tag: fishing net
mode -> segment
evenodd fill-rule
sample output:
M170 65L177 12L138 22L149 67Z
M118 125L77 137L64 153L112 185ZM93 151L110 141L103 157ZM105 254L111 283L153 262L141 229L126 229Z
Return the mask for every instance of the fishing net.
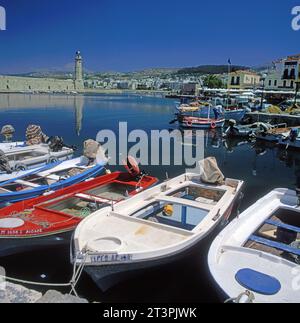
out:
M15 132L15 130L13 126L9 125L6 125L2 127L1 131L1 135L7 136L9 135L13 135Z
M43 133L41 127L37 125L29 125L26 130L26 144L29 145L37 145L42 143L46 143L49 138Z
M271 106L266 109L267 113L274 114L280 114L282 113L282 109L281 111L280 107L273 105Z

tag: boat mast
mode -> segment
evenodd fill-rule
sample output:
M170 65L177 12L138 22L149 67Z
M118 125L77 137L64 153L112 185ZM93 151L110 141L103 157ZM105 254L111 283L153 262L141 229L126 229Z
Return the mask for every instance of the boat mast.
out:
M228 75L227 90L227 110L229 109L229 105L230 91L230 82L231 66L231 60L229 57L228 62Z

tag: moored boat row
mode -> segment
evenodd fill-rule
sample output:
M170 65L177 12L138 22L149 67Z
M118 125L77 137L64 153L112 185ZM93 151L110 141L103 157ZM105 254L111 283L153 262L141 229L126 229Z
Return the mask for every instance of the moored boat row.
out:
M240 199L243 184L243 180L225 178L213 157L200 162L200 173L186 173L156 185L157 179L141 172L136 162L130 157L123 162L128 172L104 173L107 160L99 144L93 141L86 141L82 157L43 165L39 168L4 174L0 186L0 201L16 203L0 209L0 257L58 246L68 249L71 243L71 260L74 266L82 267L100 289L104 290L134 274L179 261L194 249L200 249L207 237L217 237L210 247L208 262L210 271L216 282L222 298L234 302L300 302L298 294L291 284L300 261L299 198L295 192L284 189L277 189L252 206L226 227L227 223ZM294 128L267 128L258 123L256 127L244 128L244 133L250 131L276 133L282 135L284 144L297 138Z

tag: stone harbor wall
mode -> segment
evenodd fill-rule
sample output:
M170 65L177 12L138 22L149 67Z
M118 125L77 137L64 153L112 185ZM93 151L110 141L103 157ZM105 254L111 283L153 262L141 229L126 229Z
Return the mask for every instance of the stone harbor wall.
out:
M268 123L269 122L273 124L277 124L286 123L288 127L298 126L300 122L300 116L296 116L285 114L274 114L264 113L252 112L246 114L246 117L248 117L250 123L259 122L264 122Z
M21 77L22 76L10 76L0 75L0 93L5 93L26 92L30 93L39 92L75 92L73 91L80 92L84 90L83 73L82 57L80 51L77 51L75 58L75 79L68 79L66 80L51 78Z
M0 76L0 92L60 92L69 92L79 90L81 90L79 82L76 82L76 87L74 80L63 80L47 78L38 78L22 77L4 76Z
M32 290L26 288L20 285L10 283L6 283L6 287L5 290L0 290L0 304L3 303L88 303L88 301L74 296L68 295L64 295L59 292L52 290L48 291L44 296L42 293Z

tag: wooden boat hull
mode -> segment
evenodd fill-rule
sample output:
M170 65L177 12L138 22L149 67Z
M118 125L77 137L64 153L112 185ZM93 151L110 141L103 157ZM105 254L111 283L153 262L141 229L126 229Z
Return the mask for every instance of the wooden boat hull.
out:
M202 213L200 222L194 219L193 225L186 218L187 214L192 214L193 210L187 210L183 200L177 201L175 196L179 197L178 193L194 184L192 179L186 179L193 175L189 174L177 177L167 184L161 184L143 193L132 201L121 203L116 207L111 217L107 217L107 210L102 210L83 221L77 229L72 240L72 250L71 259L78 264L85 260L85 270L101 289L106 289L117 283L133 273L140 272L151 268L169 264L187 255L195 248L199 248L208 236L212 235L227 222L233 210L234 206L238 205L243 182L229 179L227 183L237 183L235 189L231 186L221 193L222 197L215 207L208 206L212 213L205 213L206 204L195 204L201 203L199 199L195 203L193 199L202 195L199 191L191 192L186 205L192 204L197 209L197 217ZM155 192L159 193L158 200L167 203L165 207L169 206L168 201L172 201L172 215L178 219L178 214L181 218L179 226L172 225L172 221L167 218L160 219L163 222L156 222L160 213L161 206L155 206ZM218 199L215 195L215 187L198 184L206 199ZM110 251L104 251L98 247L102 240L115 238L118 244L111 247ZM96 229L86 237L87 230L90 226ZM81 246L86 245L84 250L88 250L88 254L81 253ZM215 214L210 222L207 218L207 214ZM118 222L121 229L114 229ZM164 247L159 248L161 239ZM154 243L150 245L151 237ZM126 234L123 238L122 230ZM141 245L141 249L134 247ZM148 241L147 248L144 244ZM202 222L204 227L200 229ZM113 225L109 226L110 220ZM95 240L96 246L92 245ZM165 192L163 196L160 192ZM138 208L133 205L138 204ZM163 190L166 185L166 191ZM179 208L175 209L178 204Z
M227 220L230 216L233 208L236 205L233 203L224 216L213 229L206 233L201 239L196 241L184 249L182 249L175 253L156 259L152 259L147 261L127 263L121 263L117 265L97 266L85 266L84 270L91 278L100 290L104 292L121 282L146 273L151 269L156 269L165 266L176 266L176 263L182 261L180 260L192 257L197 250L197 257L201 258L201 257L205 258L207 254L209 242L211 242L216 235L226 226ZM74 263L74 256L71 252L71 257ZM72 246L72 251L75 249ZM194 262L194 259L190 260Z
M86 205L81 205L78 214L70 211L68 205L63 205L61 209L57 208L65 201L72 201L77 198L81 202L86 200L89 190L94 192L99 189L101 190L100 194L108 193L111 196L116 195L114 203L118 203L120 192L128 192L124 199L128 198L153 185L158 181L155 177L145 176L141 179L136 179L127 173L118 172L109 174L87 181L76 184L40 197L17 203L0 210L0 256L7 256L36 249L42 249L51 246L63 245L70 246L70 238L73 231L80 222L94 210L88 209ZM107 196L105 202L100 197L98 202L102 202L107 209L111 202ZM97 199L97 195L91 195L92 199L87 201L93 202Z
M207 118L208 116L209 111L207 107L203 107L196 109L194 108L190 110L178 109L177 108L178 113L182 116L193 117L203 118ZM230 109L228 110L224 110L223 116L226 121L233 120L237 121L238 122L242 121L246 114L246 110L244 109ZM214 113L212 109L212 107L209 116L209 118L213 119L214 117Z
M224 126L225 122L225 120L223 119L219 120L211 119L200 118L194 117L184 117L179 119L179 123L181 127L191 129L210 129L221 128Z
M228 225L216 238L211 245L208 257L209 270L218 288L219 294L223 300L230 299L235 302L245 302L250 301L246 294L242 299L238 298L247 291L251 291L251 303L300 303L296 280L300 259L300 239L299 202L297 192L286 189L276 189L259 200Z
M14 143L0 143L0 149L5 153L9 160L9 164L10 168L14 171L21 171L33 169L51 163L59 161L63 161L67 160L71 158L74 152L72 148L63 147L61 151L55 152L50 152L48 144L42 144L38 145L28 146L23 142L18 142Z
M296 150L300 149L300 138L298 138L294 141L288 140L283 140L281 137L278 142L279 145L285 148L290 149L298 149Z
M102 173L104 169L104 165L96 165L89 169L78 175L73 176L69 178L55 183L50 185L42 185L39 187L28 190L16 192L6 193L0 193L0 205L7 203L13 203L30 199L37 197L43 194L48 191L54 191L59 190L78 183L91 178L96 177ZM3 186L6 182L0 184Z
M245 116L246 114L246 110L242 109L238 109L240 110L229 110L224 112L224 117L226 121L233 120L238 121L236 122L241 122Z
M66 232L61 233L57 233L37 238L22 238L24 239L16 238L6 238L0 239L0 257L6 257L16 255L16 254L27 253L44 249L45 248L59 247L68 249L70 244L72 233L75 228L74 229Z

